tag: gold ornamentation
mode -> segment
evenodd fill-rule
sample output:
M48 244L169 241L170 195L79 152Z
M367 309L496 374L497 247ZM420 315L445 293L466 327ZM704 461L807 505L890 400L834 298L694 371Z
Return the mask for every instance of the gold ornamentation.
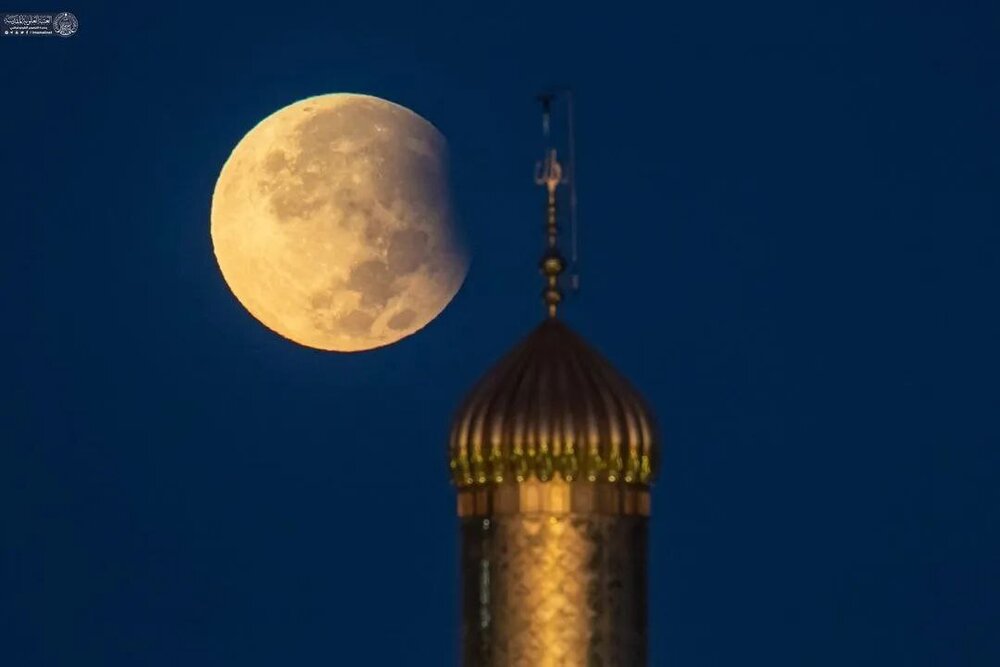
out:
M578 456L571 453L553 455L548 452L541 452L526 456L518 452L511 452L507 458L501 452L493 452L485 463L480 455L473 455L470 462L463 456L454 456L450 461L453 483L460 488L501 483L510 478L520 482L533 479L541 481L553 480L572 481L577 479L581 467L585 470L585 480L592 482L623 482L627 484L648 484L651 480L651 470L648 455L640 458L631 455L625 462L618 456L606 461L596 452L587 453L581 466Z
M643 486L620 483L552 480L548 481L526 480L526 481L466 488L459 490L457 497L457 512L460 517L489 517L545 513L620 516L648 516L650 511L650 499L649 490Z

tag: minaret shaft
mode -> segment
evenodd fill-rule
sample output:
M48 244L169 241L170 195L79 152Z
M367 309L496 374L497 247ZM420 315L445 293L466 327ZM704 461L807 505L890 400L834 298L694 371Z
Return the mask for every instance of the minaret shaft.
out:
M462 654L464 667L551 667L568 666L643 667L646 663L646 582L647 518L640 514L613 514L546 511L520 512L464 517L461 523L462 613Z

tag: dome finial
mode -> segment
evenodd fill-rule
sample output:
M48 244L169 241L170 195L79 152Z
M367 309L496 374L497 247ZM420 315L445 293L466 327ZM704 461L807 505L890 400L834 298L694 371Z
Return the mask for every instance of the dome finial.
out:
M568 182L561 165L557 158L557 151L549 145L549 135L551 104L554 97L553 93L546 93L539 96L543 111L543 131L547 146L544 160L536 164L535 183L547 187L546 227L547 245L540 264L541 272L545 276L546 284L543 294L549 318L554 318L559 304L563 298L559 287L559 277L565 268L565 263L557 247L558 236L557 213L557 191L559 186Z
M541 269L547 283L543 294L550 319L555 317L557 307L562 298L558 283L559 276L564 269L564 261L558 250L557 243L558 238L557 215L557 190L560 184L564 183L562 167L557 158L557 150L553 148L548 150L545 160L537 165L536 174L536 183L547 187L547 213L546 218L547 246L541 262Z
M571 290L574 294L579 288L577 245L575 141L574 130L573 95L569 88L559 87L539 95L543 113L543 133L545 140L545 158L536 165L535 182L547 188L546 232L548 245L539 265L546 281L543 297L550 318L554 318L563 295L559 285L560 276L567 267L567 263L558 249L557 189L564 184L568 190L571 242ZM569 162L566 170L557 158L557 153L550 135L550 119L553 102L558 97L564 98L564 104L567 115L566 142L568 149Z

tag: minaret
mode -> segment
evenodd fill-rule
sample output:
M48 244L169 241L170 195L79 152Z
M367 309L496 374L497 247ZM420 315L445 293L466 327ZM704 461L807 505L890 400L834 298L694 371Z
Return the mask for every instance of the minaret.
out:
M566 265L558 249L558 194L564 179L555 149L549 147L535 177L546 190L546 247L541 261L546 318L473 387L455 416L450 439L450 468L457 491L457 509L461 527L462 628L461 653L464 667L545 667L564 666L643 667L647 662L647 526L650 509L649 485L653 479L657 455L652 413L637 392L605 359L557 317L561 297L559 278Z

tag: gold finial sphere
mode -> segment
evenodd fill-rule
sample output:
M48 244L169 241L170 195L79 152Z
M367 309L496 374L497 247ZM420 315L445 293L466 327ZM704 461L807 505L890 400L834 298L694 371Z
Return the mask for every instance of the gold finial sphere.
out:
M565 267L564 259L557 254L548 254L543 259L541 265L543 273L547 276L557 276L562 273Z

